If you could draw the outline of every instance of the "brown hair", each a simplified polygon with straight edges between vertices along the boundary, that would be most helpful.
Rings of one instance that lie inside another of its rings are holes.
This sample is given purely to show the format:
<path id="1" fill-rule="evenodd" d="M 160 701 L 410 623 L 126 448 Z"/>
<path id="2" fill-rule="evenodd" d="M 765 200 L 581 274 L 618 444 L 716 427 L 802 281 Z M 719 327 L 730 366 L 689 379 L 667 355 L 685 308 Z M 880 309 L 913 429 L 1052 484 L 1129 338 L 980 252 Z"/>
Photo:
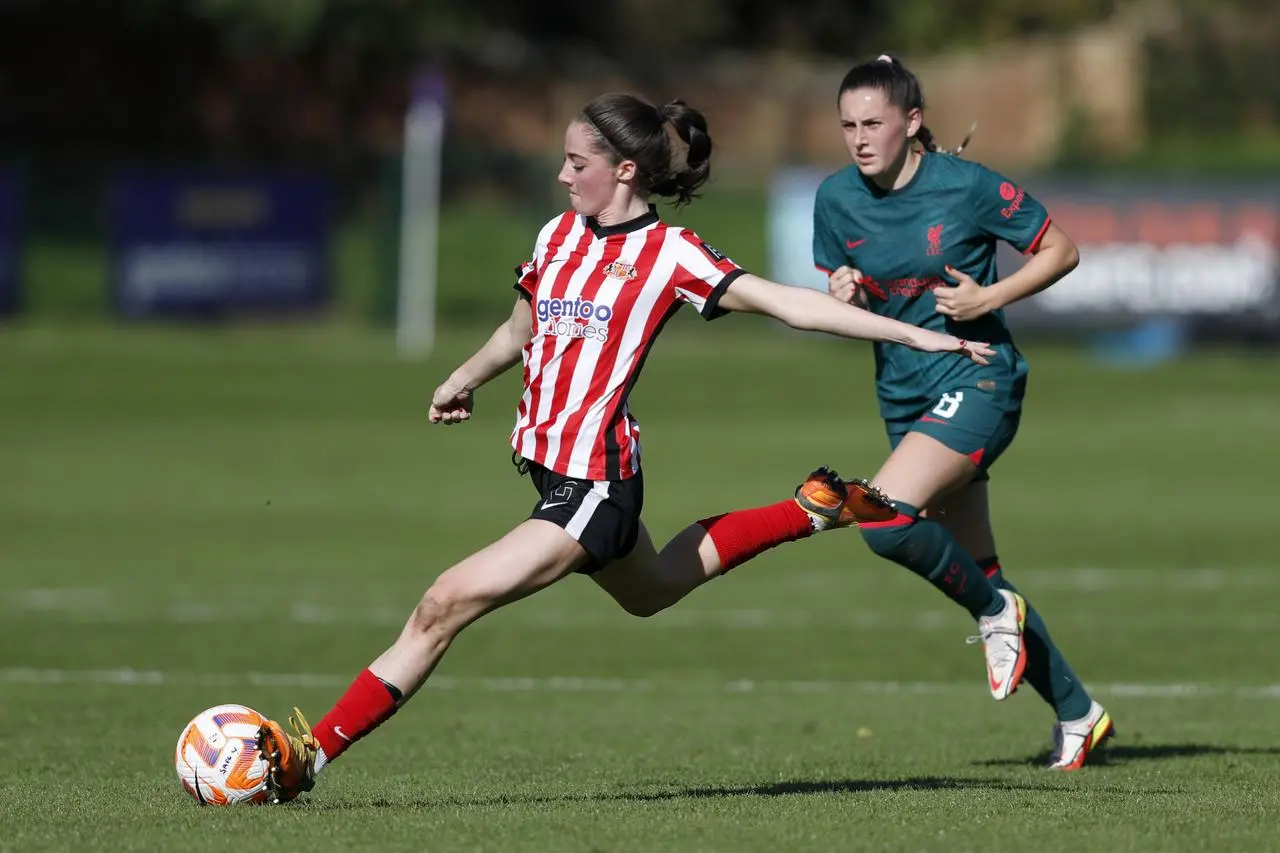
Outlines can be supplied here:
<path id="1" fill-rule="evenodd" d="M 598 150 L 608 155 L 615 164 L 625 159 L 634 161 L 637 167 L 638 183 L 648 192 L 666 198 L 673 198 L 677 207 L 687 204 L 696 196 L 695 191 L 709 179 L 712 144 L 704 115 L 678 99 L 659 107 L 630 94 L 605 94 L 594 98 L 583 110 L 579 118 L 595 134 Z M 677 162 L 671 138 L 666 129 L 669 122 L 686 148 L 682 164 Z"/>
<path id="2" fill-rule="evenodd" d="M 887 54 L 883 54 L 877 58 L 855 66 L 846 74 L 841 83 L 837 98 L 841 97 L 846 92 L 862 88 L 872 88 L 882 90 L 890 102 L 905 112 L 915 109 L 924 110 L 924 101 L 922 89 L 916 76 L 895 58 Z M 973 128 L 959 145 L 951 149 L 943 149 L 939 147 L 931 131 L 923 123 L 918 130 L 915 138 L 926 151 L 959 155 L 969 143 L 973 133 Z"/>

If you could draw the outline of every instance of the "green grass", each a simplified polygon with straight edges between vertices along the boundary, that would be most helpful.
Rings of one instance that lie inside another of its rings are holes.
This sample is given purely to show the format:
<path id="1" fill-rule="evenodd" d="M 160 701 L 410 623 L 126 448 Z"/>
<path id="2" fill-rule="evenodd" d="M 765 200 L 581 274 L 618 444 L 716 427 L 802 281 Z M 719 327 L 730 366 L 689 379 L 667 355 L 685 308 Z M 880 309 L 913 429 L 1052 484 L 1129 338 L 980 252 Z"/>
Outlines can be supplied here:
<path id="1" fill-rule="evenodd" d="M 1001 705 L 989 700 L 967 617 L 917 578 L 870 556 L 855 533 L 831 534 L 772 551 L 651 620 L 628 618 L 587 580 L 576 577 L 468 628 L 445 659 L 436 683 L 327 771 L 304 802 L 282 809 L 200 809 L 180 790 L 171 768 L 173 741 L 200 708 L 234 700 L 280 716 L 297 702 L 316 720 L 355 673 L 390 642 L 416 599 L 439 571 L 524 518 L 535 494 L 511 469 L 505 444 L 518 388 L 510 375 L 480 392 L 477 419 L 461 429 L 430 429 L 424 411 L 432 387 L 485 331 L 450 329 L 429 365 L 398 363 L 389 337 L 344 328 L 62 329 L 31 325 L 0 336 L 0 850 L 220 850 L 254 844 L 298 850 L 692 851 L 973 850 L 1274 850 L 1280 811 L 1275 654 L 1280 631 L 1272 476 L 1280 397 L 1275 358 L 1208 351 L 1146 372 L 1105 371 L 1068 349 L 1028 346 L 1033 381 L 1022 435 L 994 471 L 993 495 L 1001 555 L 1011 578 L 1037 603 L 1069 657 L 1117 719 L 1120 735 L 1110 763 L 1064 778 L 1039 771 L 1052 716 L 1030 689 Z M 658 538 L 712 512 L 780 499 L 815 463 L 830 462 L 847 474 L 871 474 L 885 455 L 864 348 L 733 319 L 706 326 L 682 315 L 651 359 L 633 403 L 645 434 L 648 524 Z"/>

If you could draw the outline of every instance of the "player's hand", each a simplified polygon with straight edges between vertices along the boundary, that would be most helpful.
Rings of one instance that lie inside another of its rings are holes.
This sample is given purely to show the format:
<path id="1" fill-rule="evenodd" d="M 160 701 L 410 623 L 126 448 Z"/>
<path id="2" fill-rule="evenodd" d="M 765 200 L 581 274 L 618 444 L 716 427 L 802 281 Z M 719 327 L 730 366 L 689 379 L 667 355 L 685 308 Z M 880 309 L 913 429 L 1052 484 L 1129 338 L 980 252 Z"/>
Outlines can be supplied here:
<path id="1" fill-rule="evenodd" d="M 864 278 L 862 271 L 845 266 L 841 266 L 828 275 L 828 293 L 840 301 L 856 305 L 864 308 L 868 307 L 867 295 L 860 285 Z"/>
<path id="2" fill-rule="evenodd" d="M 474 404 L 473 390 L 452 377 L 435 390 L 429 412 L 430 423 L 442 423 L 448 425 L 462 422 L 470 419 Z"/>
<path id="3" fill-rule="evenodd" d="M 919 328 L 916 338 L 908 345 L 914 349 L 925 352 L 953 352 L 959 354 L 980 365 L 986 365 L 990 363 L 989 357 L 996 353 L 988 343 L 964 340 L 950 335 Z"/>
<path id="4" fill-rule="evenodd" d="M 992 307 L 988 302 L 988 292 L 969 275 L 947 264 L 945 269 L 948 275 L 958 282 L 955 286 L 938 288 L 933 291 L 937 313 L 960 322 L 972 321 L 991 312 Z"/>

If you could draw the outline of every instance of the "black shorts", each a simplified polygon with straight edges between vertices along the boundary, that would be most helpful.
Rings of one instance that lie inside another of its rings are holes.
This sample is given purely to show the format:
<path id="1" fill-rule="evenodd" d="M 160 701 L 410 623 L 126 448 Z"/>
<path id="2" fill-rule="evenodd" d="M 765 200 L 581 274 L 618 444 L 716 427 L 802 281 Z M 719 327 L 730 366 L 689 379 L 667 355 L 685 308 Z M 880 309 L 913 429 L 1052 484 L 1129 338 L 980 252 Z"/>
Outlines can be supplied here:
<path id="1" fill-rule="evenodd" d="M 588 565 L 579 571 L 586 574 L 595 573 L 613 561 L 629 554 L 637 542 L 643 499 L 643 474 L 639 473 L 629 479 L 614 481 L 596 481 L 567 477 L 532 462 L 525 462 L 531 479 L 540 496 L 529 517 L 548 521 L 561 527 L 581 545 L 590 557 Z"/>

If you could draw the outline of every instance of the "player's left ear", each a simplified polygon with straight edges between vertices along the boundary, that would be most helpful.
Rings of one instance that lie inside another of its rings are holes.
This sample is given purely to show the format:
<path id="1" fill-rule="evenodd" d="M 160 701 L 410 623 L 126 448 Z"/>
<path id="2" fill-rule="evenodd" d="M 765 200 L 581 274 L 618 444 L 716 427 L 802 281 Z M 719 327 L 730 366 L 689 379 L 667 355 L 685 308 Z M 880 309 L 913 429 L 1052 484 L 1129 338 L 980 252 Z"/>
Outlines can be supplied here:
<path id="1" fill-rule="evenodd" d="M 913 108 L 907 112 L 906 116 L 907 120 L 907 136 L 914 139 L 923 125 L 923 113 L 921 109 L 917 108 Z"/>
<path id="2" fill-rule="evenodd" d="M 630 160 L 624 159 L 615 167 L 615 177 L 620 182 L 633 182 L 636 176 L 637 168 L 635 162 Z"/>

